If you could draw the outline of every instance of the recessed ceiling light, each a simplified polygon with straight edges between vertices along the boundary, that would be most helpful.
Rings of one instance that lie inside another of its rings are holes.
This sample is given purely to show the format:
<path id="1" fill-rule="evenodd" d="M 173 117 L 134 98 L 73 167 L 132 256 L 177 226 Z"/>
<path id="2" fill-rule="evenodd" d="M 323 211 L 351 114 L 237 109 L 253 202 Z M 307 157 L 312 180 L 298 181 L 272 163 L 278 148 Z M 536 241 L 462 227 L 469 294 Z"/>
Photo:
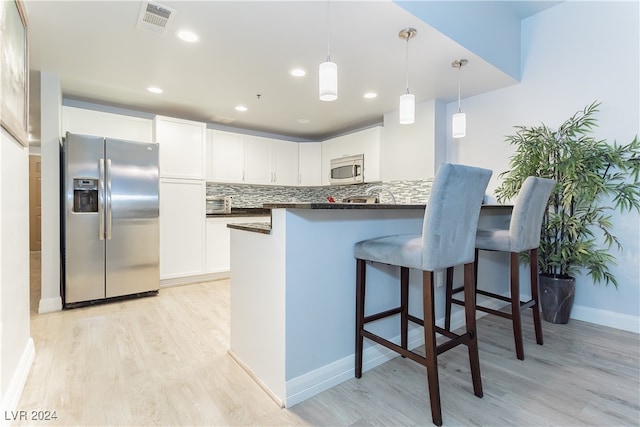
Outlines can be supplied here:
<path id="1" fill-rule="evenodd" d="M 248 108 L 242 105 L 239 105 L 235 107 L 235 110 L 240 112 L 244 112 L 248 110 Z"/>
<path id="2" fill-rule="evenodd" d="M 195 42 L 199 40 L 199 38 L 195 33 L 185 30 L 181 30 L 176 33 L 177 37 L 184 41 L 189 42 Z"/>
<path id="3" fill-rule="evenodd" d="M 306 75 L 306 71 L 302 69 L 298 68 L 294 69 L 293 68 L 290 72 L 291 75 L 297 77 L 301 77 Z"/>
<path id="4" fill-rule="evenodd" d="M 152 93 L 159 94 L 163 92 L 163 90 L 157 87 L 148 87 L 147 90 Z"/>
<path id="5" fill-rule="evenodd" d="M 296 121 L 301 124 L 306 124 L 310 122 L 310 120 L 305 118 L 301 118 Z"/>
<path id="6" fill-rule="evenodd" d="M 372 99 L 377 97 L 377 93 L 372 92 L 368 92 L 363 95 L 363 97 L 367 99 Z"/>

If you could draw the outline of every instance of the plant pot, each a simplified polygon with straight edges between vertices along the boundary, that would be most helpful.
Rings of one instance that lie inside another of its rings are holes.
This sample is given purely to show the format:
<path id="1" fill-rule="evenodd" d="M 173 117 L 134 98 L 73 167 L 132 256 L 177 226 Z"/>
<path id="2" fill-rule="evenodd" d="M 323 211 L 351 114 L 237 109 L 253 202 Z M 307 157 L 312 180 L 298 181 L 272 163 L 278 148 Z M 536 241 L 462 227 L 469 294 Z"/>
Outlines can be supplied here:
<path id="1" fill-rule="evenodd" d="M 539 274 L 540 300 L 541 307 L 544 320 L 552 323 L 561 324 L 566 324 L 569 320 L 575 294 L 575 278 L 568 276 L 554 276 Z"/>

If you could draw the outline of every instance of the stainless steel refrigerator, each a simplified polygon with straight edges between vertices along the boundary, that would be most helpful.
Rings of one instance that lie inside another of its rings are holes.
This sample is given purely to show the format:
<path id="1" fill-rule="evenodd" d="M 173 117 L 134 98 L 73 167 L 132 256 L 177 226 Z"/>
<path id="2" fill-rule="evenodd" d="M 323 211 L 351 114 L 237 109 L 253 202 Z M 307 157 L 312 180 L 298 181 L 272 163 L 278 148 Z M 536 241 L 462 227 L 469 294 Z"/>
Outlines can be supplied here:
<path id="1" fill-rule="evenodd" d="M 157 293 L 159 286 L 159 195 L 158 144 L 127 141 L 67 133 L 62 146 L 62 239 L 61 243 L 63 266 L 62 290 L 65 308 L 128 295 L 143 295 Z"/>

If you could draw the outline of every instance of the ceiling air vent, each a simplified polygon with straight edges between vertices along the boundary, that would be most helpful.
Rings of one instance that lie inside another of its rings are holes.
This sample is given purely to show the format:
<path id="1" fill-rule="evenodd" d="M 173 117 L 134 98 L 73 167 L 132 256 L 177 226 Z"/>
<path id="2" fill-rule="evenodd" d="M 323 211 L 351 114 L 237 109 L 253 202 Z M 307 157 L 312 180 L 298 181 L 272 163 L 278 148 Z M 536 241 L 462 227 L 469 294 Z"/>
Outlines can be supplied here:
<path id="1" fill-rule="evenodd" d="M 175 15 L 176 11 L 170 8 L 151 1 L 143 1 L 138 19 L 137 28 L 148 30 L 160 34 L 165 34 L 170 23 Z"/>

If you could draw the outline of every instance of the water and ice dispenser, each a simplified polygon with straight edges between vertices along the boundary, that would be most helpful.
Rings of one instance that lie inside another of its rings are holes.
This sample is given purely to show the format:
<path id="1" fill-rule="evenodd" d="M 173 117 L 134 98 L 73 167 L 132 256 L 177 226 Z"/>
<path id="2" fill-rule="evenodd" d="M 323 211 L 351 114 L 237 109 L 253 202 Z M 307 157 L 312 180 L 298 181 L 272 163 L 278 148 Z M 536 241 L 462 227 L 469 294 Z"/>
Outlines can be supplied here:
<path id="1" fill-rule="evenodd" d="M 74 178 L 73 181 L 74 201 L 73 208 L 73 212 L 79 212 L 83 213 L 92 212 L 98 212 L 98 179 Z"/>

